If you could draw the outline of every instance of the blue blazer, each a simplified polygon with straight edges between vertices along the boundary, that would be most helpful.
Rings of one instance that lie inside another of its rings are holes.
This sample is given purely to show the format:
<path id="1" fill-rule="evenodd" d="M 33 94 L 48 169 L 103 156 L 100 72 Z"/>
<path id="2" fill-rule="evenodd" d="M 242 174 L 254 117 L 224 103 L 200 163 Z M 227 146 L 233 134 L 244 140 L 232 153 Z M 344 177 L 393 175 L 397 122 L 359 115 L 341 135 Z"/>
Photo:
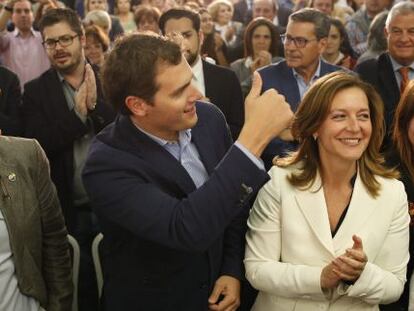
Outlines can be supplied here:
<path id="1" fill-rule="evenodd" d="M 297 82 L 294 76 L 292 68 L 288 67 L 286 61 L 282 61 L 276 64 L 272 64 L 263 68 L 258 71 L 261 76 L 263 83 L 262 88 L 262 92 L 272 88 L 276 89 L 279 93 L 283 95 L 291 107 L 292 111 L 296 111 L 301 100 L 299 89 Z M 268 170 L 272 165 L 272 159 L 276 156 L 283 156 L 287 152 L 297 149 L 297 143 L 286 142 L 279 139 L 274 139 L 269 144 L 263 153 L 262 158 Z M 323 76 L 334 71 L 343 70 L 343 68 L 329 64 L 321 60 L 320 76 Z"/>
<path id="2" fill-rule="evenodd" d="M 268 179 L 268 175 L 257 167 L 239 148 L 231 145 L 231 138 L 222 113 L 213 105 L 205 103 L 197 103 L 198 124 L 192 129 L 192 140 L 196 146 L 210 178 L 198 190 L 187 172 L 170 153 L 136 128 L 128 116 L 119 116 L 116 121 L 101 132 L 92 144 L 84 172 L 84 182 L 104 234 L 103 255 L 104 285 L 103 303 L 106 310 L 178 310 L 182 311 L 207 310 L 208 298 L 215 281 L 221 275 L 231 275 L 239 279 L 243 277 L 244 233 L 248 209 L 245 205 L 254 192 Z"/>

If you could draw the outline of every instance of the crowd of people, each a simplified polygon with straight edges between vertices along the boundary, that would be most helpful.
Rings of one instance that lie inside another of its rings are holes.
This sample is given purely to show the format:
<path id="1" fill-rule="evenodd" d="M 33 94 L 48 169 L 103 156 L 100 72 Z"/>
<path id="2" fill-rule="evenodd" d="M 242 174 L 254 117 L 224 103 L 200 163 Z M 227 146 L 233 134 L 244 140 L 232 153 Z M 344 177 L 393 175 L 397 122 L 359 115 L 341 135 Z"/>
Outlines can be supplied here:
<path id="1" fill-rule="evenodd" d="M 73 236 L 80 245 L 80 271 L 78 285 L 78 311 L 117 310 L 192 311 L 351 310 L 414 311 L 414 159 L 414 2 L 385 0 L 79 0 L 3 0 L 0 15 L 0 311 L 72 311 L 73 283 L 67 233 Z M 104 276 L 103 292 L 99 298 L 91 250 L 92 241 L 100 232 L 104 236 L 99 250 Z"/>

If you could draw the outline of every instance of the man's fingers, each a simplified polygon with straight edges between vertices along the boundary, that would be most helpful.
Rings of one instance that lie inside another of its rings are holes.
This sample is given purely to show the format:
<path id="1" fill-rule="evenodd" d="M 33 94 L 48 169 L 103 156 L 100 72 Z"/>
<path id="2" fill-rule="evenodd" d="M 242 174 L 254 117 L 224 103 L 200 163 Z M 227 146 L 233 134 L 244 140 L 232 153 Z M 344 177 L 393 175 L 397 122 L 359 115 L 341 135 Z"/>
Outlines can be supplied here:
<path id="1" fill-rule="evenodd" d="M 209 309 L 213 311 L 218 311 L 235 310 L 232 308 L 236 308 L 238 305 L 237 297 L 229 295 L 225 295 L 223 300 L 222 300 L 217 304 L 210 304 Z"/>
<path id="2" fill-rule="evenodd" d="M 250 98 L 255 98 L 259 96 L 262 88 L 262 81 L 261 77 L 259 73 L 255 71 L 253 74 L 253 78 L 252 85 L 251 89 L 247 97 Z"/>
<path id="3" fill-rule="evenodd" d="M 208 300 L 208 301 L 211 305 L 212 304 L 218 303 L 217 302 L 219 298 L 221 293 L 222 293 L 223 287 L 221 286 L 216 284 L 214 287 L 212 292 Z"/>
<path id="4" fill-rule="evenodd" d="M 352 247 L 354 249 L 358 249 L 362 250 L 363 248 L 362 239 L 356 235 L 353 235 L 352 240 L 353 238 L 354 243 Z"/>

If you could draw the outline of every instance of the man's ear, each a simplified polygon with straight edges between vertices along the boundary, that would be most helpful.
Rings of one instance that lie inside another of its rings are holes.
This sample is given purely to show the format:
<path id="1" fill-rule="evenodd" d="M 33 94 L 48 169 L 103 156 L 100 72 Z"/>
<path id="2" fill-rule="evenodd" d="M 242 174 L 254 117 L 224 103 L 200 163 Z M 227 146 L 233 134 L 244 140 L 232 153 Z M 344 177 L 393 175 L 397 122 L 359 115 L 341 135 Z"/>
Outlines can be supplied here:
<path id="1" fill-rule="evenodd" d="M 201 47 L 204 41 L 204 34 L 200 29 L 198 33 L 199 39 L 199 47 L 201 50 Z"/>
<path id="2" fill-rule="evenodd" d="M 147 115 L 149 106 L 150 106 L 146 101 L 139 97 L 133 96 L 128 96 L 125 100 L 125 104 L 134 116 L 143 117 Z"/>
<path id="3" fill-rule="evenodd" d="M 85 48 L 86 44 L 86 36 L 83 34 L 79 36 L 79 38 L 82 48 Z"/>

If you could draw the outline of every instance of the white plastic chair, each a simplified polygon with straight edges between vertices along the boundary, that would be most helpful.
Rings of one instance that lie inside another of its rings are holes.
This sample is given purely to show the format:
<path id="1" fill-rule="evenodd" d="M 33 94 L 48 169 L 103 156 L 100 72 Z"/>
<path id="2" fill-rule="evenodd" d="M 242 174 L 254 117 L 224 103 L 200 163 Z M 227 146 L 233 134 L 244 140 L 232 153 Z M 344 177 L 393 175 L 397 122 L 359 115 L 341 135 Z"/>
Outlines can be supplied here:
<path id="1" fill-rule="evenodd" d="M 101 298 L 103 285 L 103 275 L 102 268 L 100 260 L 99 251 L 99 246 L 103 238 L 103 234 L 99 233 L 94 239 L 92 245 L 92 255 L 95 271 L 97 283 L 98 293 L 99 300 Z"/>
<path id="2" fill-rule="evenodd" d="M 75 238 L 69 234 L 67 235 L 68 241 L 71 247 L 72 261 L 72 276 L 74 289 L 73 293 L 72 310 L 73 311 L 78 311 L 78 284 L 79 276 L 80 254 L 80 250 L 79 245 Z"/>

